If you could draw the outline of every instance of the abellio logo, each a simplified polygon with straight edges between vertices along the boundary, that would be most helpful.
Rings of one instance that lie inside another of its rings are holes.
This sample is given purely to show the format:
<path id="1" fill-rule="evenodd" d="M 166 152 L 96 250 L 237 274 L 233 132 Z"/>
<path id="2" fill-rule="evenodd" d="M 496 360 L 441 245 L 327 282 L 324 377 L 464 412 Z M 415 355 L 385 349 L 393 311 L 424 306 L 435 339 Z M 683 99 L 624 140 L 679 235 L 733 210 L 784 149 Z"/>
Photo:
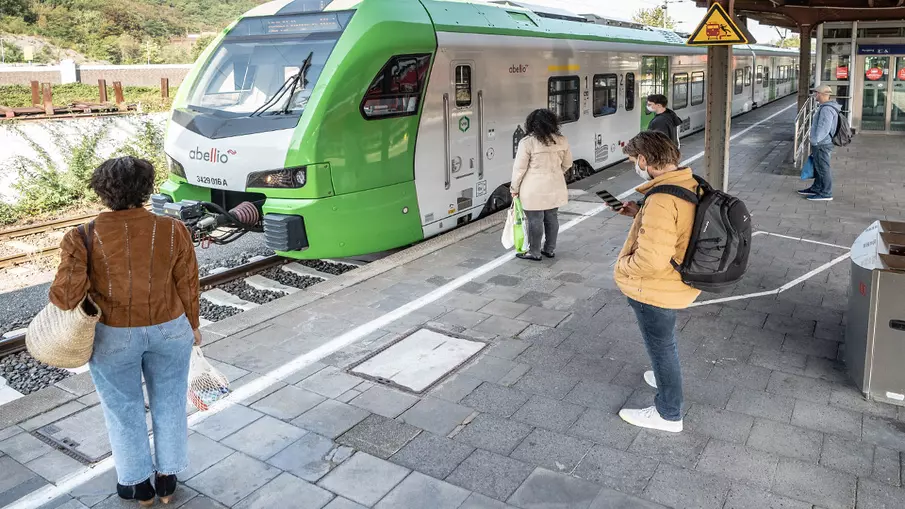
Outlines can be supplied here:
<path id="1" fill-rule="evenodd" d="M 207 162 L 226 164 L 229 160 L 229 156 L 226 154 L 233 155 L 237 153 L 233 150 L 228 150 L 227 153 L 220 152 L 218 148 L 213 148 L 207 151 L 202 151 L 199 147 L 189 153 L 189 159 Z"/>

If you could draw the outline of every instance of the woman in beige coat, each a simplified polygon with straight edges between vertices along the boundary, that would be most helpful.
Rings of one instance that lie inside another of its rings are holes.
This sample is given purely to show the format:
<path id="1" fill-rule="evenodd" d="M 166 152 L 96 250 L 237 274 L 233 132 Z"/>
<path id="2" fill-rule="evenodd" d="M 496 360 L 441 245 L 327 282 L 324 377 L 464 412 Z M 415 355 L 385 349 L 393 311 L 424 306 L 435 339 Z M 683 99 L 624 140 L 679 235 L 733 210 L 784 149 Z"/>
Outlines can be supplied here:
<path id="1" fill-rule="evenodd" d="M 538 109 L 529 114 L 526 121 L 526 136 L 520 141 L 513 169 L 511 191 L 513 198 L 520 198 L 527 217 L 529 249 L 528 253 L 520 253 L 515 256 L 523 259 L 539 261 L 542 255 L 550 258 L 554 257 L 559 226 L 557 215 L 558 208 L 565 205 L 568 200 L 568 192 L 564 175 L 573 165 L 572 155 L 568 141 L 561 135 L 558 119 L 552 111 L 545 109 Z"/>

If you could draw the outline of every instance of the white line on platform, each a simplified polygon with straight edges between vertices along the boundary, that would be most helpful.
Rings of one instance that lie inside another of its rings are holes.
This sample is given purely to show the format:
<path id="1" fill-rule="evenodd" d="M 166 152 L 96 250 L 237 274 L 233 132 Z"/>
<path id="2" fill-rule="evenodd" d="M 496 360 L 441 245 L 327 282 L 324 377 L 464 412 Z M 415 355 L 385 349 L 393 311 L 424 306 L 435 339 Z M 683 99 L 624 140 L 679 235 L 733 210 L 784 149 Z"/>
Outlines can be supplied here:
<path id="1" fill-rule="evenodd" d="M 761 235 L 765 235 L 803 242 L 826 246 L 846 250 L 850 250 L 850 248 L 845 246 L 839 245 L 818 241 L 798 237 L 779 234 L 763 231 L 757 231 L 752 234 L 752 236 Z"/>
<path id="2" fill-rule="evenodd" d="M 252 396 L 313 363 L 420 309 L 438 300 L 466 284 L 514 259 L 514 252 L 510 251 L 421 297 L 337 337 L 315 349 L 298 357 L 232 392 L 228 397 L 214 404 L 209 411 L 195 413 L 189 417 L 189 427 L 193 426 Z M 94 465 L 74 473 L 47 487 L 37 490 L 13 503 L 3 509 L 36 509 L 114 468 L 112 456 Z M 560 231 L 566 231 L 610 208 L 605 205 L 601 205 L 570 221 L 562 226 Z M 729 139 L 734 140 L 759 125 L 770 120 L 794 106 L 793 104 L 754 124 Z M 704 156 L 703 151 L 681 162 L 684 166 Z M 633 188 L 617 196 L 621 200 L 635 193 Z"/>

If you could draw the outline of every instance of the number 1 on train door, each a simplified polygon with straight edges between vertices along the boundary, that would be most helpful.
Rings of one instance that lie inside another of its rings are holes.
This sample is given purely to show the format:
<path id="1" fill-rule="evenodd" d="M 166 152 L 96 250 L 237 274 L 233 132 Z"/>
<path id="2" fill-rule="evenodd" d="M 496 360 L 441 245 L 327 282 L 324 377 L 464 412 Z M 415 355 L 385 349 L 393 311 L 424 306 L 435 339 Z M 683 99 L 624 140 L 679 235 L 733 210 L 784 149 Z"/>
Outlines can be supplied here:
<path id="1" fill-rule="evenodd" d="M 472 62 L 453 61 L 451 65 L 452 77 L 450 85 L 452 89 L 448 118 L 449 148 L 448 174 L 449 180 L 448 192 L 449 200 L 447 215 L 457 214 L 472 208 L 475 197 L 475 188 L 478 178 L 480 161 L 478 151 L 479 122 L 478 115 L 473 72 L 474 66 Z"/>
<path id="2" fill-rule="evenodd" d="M 640 103 L 645 105 L 645 108 L 641 108 L 640 131 L 647 130 L 651 120 L 654 118 L 655 114 L 646 109 L 647 96 L 654 94 L 658 94 L 667 95 L 668 77 L 668 67 L 669 57 L 661 56 L 642 56 L 641 61 L 641 69 L 639 87 L 639 99 Z"/>

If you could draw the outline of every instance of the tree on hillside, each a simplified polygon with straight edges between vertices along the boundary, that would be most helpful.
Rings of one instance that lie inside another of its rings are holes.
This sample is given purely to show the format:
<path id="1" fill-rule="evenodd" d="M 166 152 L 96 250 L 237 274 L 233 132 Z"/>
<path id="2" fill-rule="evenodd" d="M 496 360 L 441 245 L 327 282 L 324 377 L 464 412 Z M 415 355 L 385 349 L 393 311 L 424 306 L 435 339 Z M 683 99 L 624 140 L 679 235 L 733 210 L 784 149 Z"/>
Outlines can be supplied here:
<path id="1" fill-rule="evenodd" d="M 677 24 L 676 20 L 669 16 L 665 9 L 661 7 L 640 9 L 633 14 L 632 19 L 635 22 L 654 27 L 658 27 L 670 29 L 674 29 Z"/>
<path id="2" fill-rule="evenodd" d="M 33 23 L 36 19 L 35 13 L 31 10 L 31 4 L 30 0 L 3 0 L 0 4 L 0 17 L 5 16 L 20 17 L 29 23 Z"/>

